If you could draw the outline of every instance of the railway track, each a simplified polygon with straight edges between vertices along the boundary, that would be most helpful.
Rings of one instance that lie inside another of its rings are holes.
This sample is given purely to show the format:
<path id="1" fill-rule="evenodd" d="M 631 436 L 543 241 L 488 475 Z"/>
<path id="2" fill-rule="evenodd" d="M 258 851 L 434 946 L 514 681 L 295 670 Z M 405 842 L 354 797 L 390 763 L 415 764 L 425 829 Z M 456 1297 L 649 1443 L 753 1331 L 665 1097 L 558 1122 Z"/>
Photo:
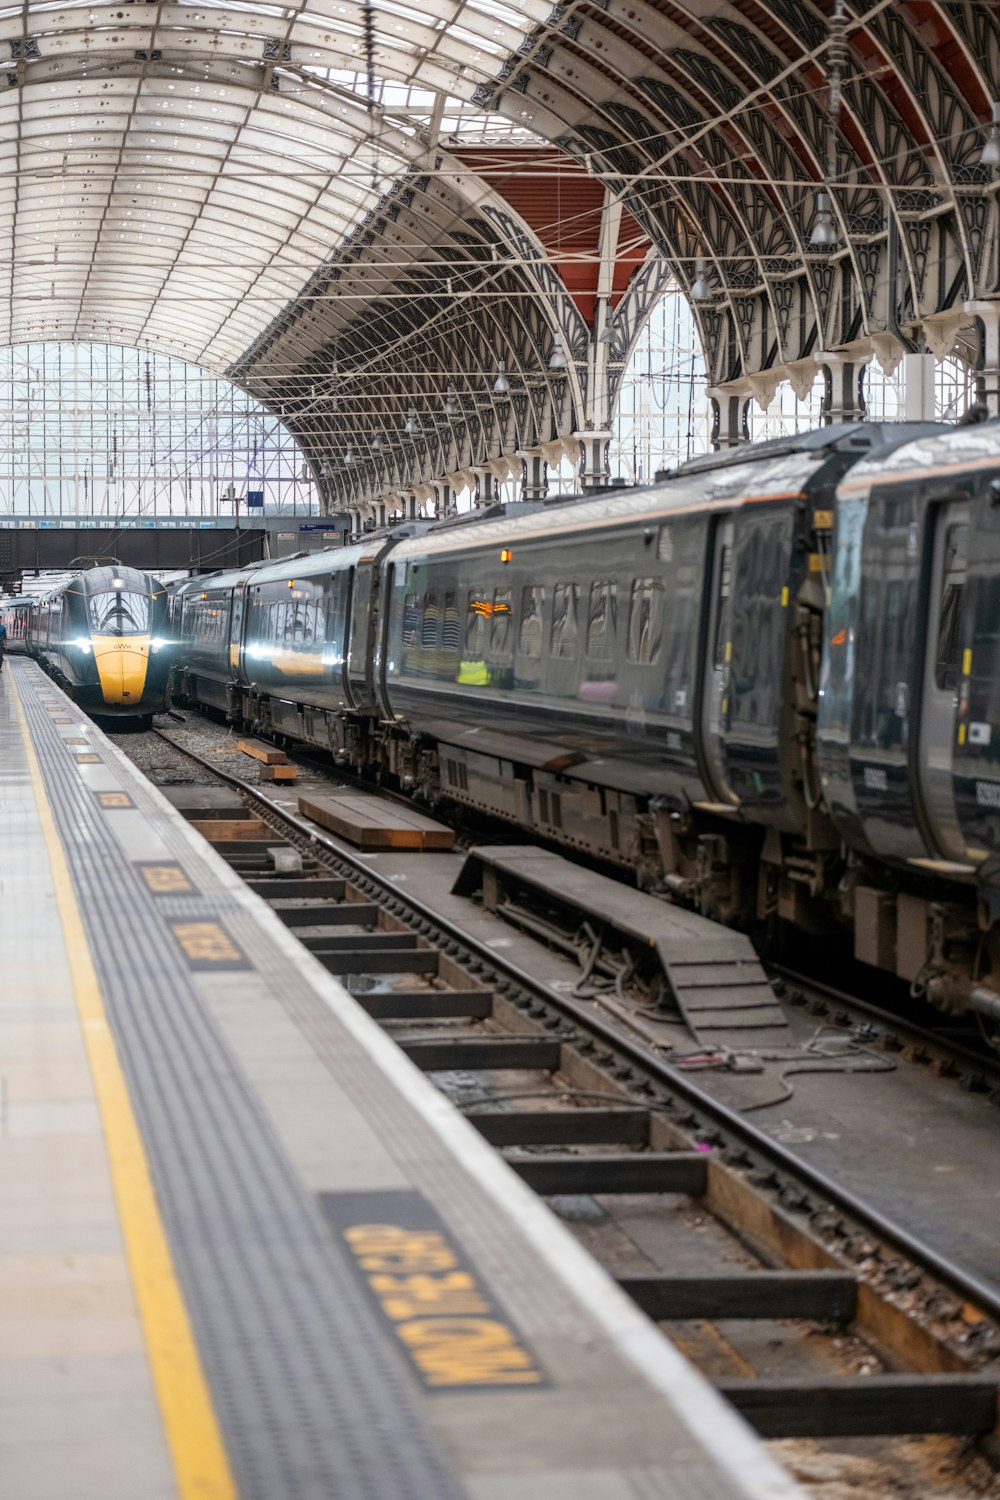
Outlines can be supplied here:
<path id="1" fill-rule="evenodd" d="M 160 731 L 162 738 L 235 795 L 226 816 L 202 820 L 217 850 L 422 1070 L 429 1074 L 529 1185 L 546 1197 L 639 1305 L 696 1361 L 766 1438 L 816 1440 L 825 1453 L 844 1439 L 870 1438 L 883 1465 L 895 1439 L 934 1434 L 952 1438 L 955 1473 L 969 1465 L 969 1439 L 990 1451 L 1000 1388 L 1000 1295 L 994 1287 L 937 1253 L 708 1093 L 692 1075 L 674 1068 L 614 1016 L 571 994 L 557 995 L 504 955 L 483 945 L 314 825 Z M 969 1488 L 941 1490 L 949 1496 L 984 1493 L 979 1472 Z"/>

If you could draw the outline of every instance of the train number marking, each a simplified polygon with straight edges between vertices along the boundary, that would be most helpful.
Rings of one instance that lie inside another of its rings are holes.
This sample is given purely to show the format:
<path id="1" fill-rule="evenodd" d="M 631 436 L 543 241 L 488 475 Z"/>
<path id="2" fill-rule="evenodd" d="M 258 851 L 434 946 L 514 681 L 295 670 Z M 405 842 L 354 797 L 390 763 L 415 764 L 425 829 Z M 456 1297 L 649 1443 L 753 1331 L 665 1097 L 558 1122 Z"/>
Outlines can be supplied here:
<path id="1" fill-rule="evenodd" d="M 978 780 L 975 784 L 976 792 L 976 801 L 979 806 L 995 809 L 1000 809 L 1000 783 Z"/>
<path id="2" fill-rule="evenodd" d="M 415 1191 L 320 1194 L 320 1206 L 327 1221 L 342 1243 L 370 1298 L 391 1328 L 428 1392 L 542 1388 L 550 1383 L 518 1331 L 477 1277 L 474 1269 L 431 1204 Z"/>
<path id="3" fill-rule="evenodd" d="M 135 804 L 127 793 L 123 791 L 97 791 L 96 795 L 100 806 L 104 809 L 108 810 L 129 809 L 134 808 Z"/>
<path id="4" fill-rule="evenodd" d="M 870 766 L 865 766 L 863 772 L 863 784 L 867 790 L 878 792 L 889 792 L 887 771 L 883 768 Z"/>
<path id="5" fill-rule="evenodd" d="M 150 892 L 155 895 L 171 895 L 188 894 L 194 892 L 194 886 L 180 865 L 175 863 L 136 862 L 136 867 Z"/>
<path id="6" fill-rule="evenodd" d="M 169 924 L 190 968 L 201 971 L 221 971 L 246 970 L 251 966 L 245 955 L 232 939 L 220 923 L 216 921 L 186 921 Z"/>

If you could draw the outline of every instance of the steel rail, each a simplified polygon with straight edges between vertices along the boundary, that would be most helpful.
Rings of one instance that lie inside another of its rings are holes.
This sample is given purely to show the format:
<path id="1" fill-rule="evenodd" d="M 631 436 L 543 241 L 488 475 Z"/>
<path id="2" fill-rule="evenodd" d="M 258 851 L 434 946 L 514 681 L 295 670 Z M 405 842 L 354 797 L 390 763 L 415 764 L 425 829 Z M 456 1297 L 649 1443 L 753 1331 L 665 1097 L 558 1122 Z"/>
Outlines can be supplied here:
<path id="1" fill-rule="evenodd" d="M 566 997 L 556 995 L 515 963 L 488 948 L 480 949 L 473 938 L 412 894 L 401 890 L 300 815 L 280 806 L 257 787 L 214 765 L 154 728 L 163 740 L 294 828 L 297 833 L 328 851 L 451 939 L 479 955 L 479 959 L 585 1029 L 709 1117 L 716 1126 L 838 1208 L 870 1233 L 890 1244 L 905 1257 L 995 1320 L 1000 1321 L 1000 1285 L 994 1285 L 962 1268 L 827 1175 L 805 1161 L 694 1083 L 691 1078 L 621 1032 L 610 1022 Z"/>

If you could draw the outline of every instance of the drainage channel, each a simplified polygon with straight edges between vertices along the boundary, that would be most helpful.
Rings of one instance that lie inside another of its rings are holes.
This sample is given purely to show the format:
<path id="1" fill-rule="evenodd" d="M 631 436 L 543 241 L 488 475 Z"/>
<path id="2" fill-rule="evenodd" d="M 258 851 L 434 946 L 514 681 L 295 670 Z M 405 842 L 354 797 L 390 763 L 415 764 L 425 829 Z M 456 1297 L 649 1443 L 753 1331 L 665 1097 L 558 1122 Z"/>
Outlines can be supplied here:
<path id="1" fill-rule="evenodd" d="M 184 749 L 183 753 L 240 794 L 223 819 L 216 804 L 194 821 L 224 858 L 423 1071 L 430 1074 L 525 1182 L 546 1198 L 626 1290 L 765 1437 L 830 1440 L 945 1434 L 958 1439 L 989 1439 L 997 1421 L 1000 1304 L 994 1292 L 855 1200 L 581 1003 L 540 992 L 531 979 L 374 873 L 334 839 L 252 787 Z"/>

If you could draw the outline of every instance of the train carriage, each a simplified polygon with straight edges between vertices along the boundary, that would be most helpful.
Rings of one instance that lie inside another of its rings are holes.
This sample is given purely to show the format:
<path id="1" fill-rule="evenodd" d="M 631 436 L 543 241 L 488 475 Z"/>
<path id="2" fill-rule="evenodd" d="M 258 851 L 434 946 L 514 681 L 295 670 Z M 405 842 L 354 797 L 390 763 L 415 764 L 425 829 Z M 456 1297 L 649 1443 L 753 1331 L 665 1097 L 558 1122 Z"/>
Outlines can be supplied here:
<path id="1" fill-rule="evenodd" d="M 1000 1010 L 1000 786 L 1000 425 L 861 424 L 838 427 L 697 461 L 651 487 L 440 524 L 413 524 L 350 547 L 186 585 L 175 602 L 185 652 L 177 681 L 192 698 L 224 708 L 230 719 L 330 748 L 338 759 L 385 772 L 426 799 L 466 803 L 626 869 L 643 886 L 679 898 L 722 920 L 851 935 L 855 955 L 905 978 L 939 1005 Z"/>
<path id="2" fill-rule="evenodd" d="M 732 830 L 715 836 L 744 843 L 747 825 L 804 838 L 812 849 L 836 842 L 822 813 L 813 749 L 827 565 L 836 483 L 887 435 L 877 424 L 855 424 L 696 461 L 656 488 L 558 505 L 522 518 L 433 531 L 394 548 L 389 560 L 384 679 L 386 704 L 395 720 L 439 746 L 441 786 L 455 800 L 473 802 L 621 863 L 636 864 L 641 818 L 652 810 L 658 857 L 697 812 Z"/>

